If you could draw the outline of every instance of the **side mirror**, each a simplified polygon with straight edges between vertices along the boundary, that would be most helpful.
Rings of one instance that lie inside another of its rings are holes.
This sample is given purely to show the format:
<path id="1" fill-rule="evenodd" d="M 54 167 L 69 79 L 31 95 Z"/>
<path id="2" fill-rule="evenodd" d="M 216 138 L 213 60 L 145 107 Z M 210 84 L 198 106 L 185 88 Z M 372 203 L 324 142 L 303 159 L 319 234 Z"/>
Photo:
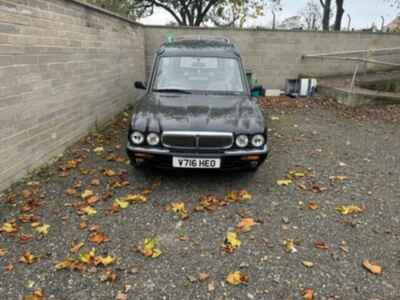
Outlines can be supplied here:
<path id="1" fill-rule="evenodd" d="M 136 81 L 134 85 L 136 89 L 139 89 L 146 90 L 146 87 L 145 83 L 144 83 L 140 81 Z"/>

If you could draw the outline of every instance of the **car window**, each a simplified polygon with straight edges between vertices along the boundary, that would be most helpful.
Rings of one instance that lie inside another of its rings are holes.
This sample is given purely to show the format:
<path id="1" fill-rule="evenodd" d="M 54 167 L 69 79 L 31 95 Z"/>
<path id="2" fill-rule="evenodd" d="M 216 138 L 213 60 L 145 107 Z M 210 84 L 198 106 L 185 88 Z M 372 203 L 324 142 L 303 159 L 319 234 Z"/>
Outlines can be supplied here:
<path id="1" fill-rule="evenodd" d="M 159 61 L 158 67 L 153 88 L 156 89 L 174 89 L 196 91 L 223 92 L 235 92 L 240 93 L 244 92 L 244 88 L 243 81 L 240 70 L 240 65 L 238 60 L 233 58 L 205 57 L 162 57 Z"/>

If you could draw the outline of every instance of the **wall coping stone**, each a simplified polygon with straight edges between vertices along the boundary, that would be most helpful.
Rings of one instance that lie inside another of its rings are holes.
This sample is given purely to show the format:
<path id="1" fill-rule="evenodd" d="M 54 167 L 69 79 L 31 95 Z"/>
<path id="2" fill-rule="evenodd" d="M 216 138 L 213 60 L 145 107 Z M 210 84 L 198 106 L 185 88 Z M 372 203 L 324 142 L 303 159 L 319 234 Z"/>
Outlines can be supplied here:
<path id="1" fill-rule="evenodd" d="M 135 21 L 134 20 L 130 18 L 116 13 L 102 8 L 98 6 L 91 4 L 88 3 L 81 0 L 65 0 L 63 1 L 68 1 L 92 10 L 118 19 L 129 23 L 133 25 L 143 27 L 144 25 Z"/>

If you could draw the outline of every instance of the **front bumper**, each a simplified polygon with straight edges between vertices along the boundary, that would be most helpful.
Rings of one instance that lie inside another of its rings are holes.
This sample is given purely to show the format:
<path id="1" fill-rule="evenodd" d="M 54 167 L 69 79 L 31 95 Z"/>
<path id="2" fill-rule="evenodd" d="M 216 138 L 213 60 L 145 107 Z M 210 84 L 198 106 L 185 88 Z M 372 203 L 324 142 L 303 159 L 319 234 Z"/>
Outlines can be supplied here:
<path id="1" fill-rule="evenodd" d="M 251 167 L 255 167 L 263 163 L 267 157 L 269 152 L 269 149 L 267 145 L 260 149 L 230 150 L 217 151 L 213 152 L 208 152 L 189 150 L 186 151 L 161 148 L 141 147 L 134 146 L 128 143 L 127 148 L 127 153 L 131 161 L 139 159 L 149 163 L 156 167 L 163 168 L 172 168 L 172 159 L 174 156 L 196 158 L 221 158 L 221 169 L 243 169 Z M 258 160 L 249 160 L 250 157 L 258 157 Z"/>

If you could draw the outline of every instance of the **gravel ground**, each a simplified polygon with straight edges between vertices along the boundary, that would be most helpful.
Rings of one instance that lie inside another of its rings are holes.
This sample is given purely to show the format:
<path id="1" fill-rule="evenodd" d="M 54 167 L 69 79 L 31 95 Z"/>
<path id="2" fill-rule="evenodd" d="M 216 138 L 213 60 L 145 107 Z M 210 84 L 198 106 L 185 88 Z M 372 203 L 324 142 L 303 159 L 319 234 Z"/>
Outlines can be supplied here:
<path id="1" fill-rule="evenodd" d="M 272 152 L 267 162 L 256 173 L 242 172 L 233 173 L 177 172 L 154 170 L 138 171 L 127 165 L 124 150 L 126 139 L 127 113 L 100 134 L 91 135 L 69 149 L 59 161 L 38 171 L 33 177 L 18 183 L 1 195 L 0 210 L 0 269 L 0 299 L 14 300 L 31 295 L 33 299 L 63 299 L 69 300 L 102 299 L 348 299 L 388 300 L 400 298 L 400 136 L 397 107 L 348 109 L 319 100 L 275 99 L 261 100 L 270 126 L 270 145 Z M 222 200 L 228 192 L 243 190 L 252 194 L 251 200 L 218 202 L 222 205 L 214 210 L 197 211 L 200 196 L 211 195 Z M 156 247 L 163 253 L 157 258 L 146 257 L 138 250 L 146 238 L 156 238 Z M 131 202 L 128 207 L 119 209 L 112 201 L 128 194 L 145 195 L 148 201 L 141 203 Z M 92 248 L 96 249 L 95 257 L 111 255 L 115 260 L 107 266 L 93 263 L 93 256 L 83 254 L 82 259 L 89 257 L 87 265 L 79 261 L 79 253 L 87 254 Z M 230 254 L 222 248 L 227 231 L 236 232 L 241 245 Z M 226 283 L 226 276 L 235 270 L 248 277 L 248 282 L 235 286 Z M 250 217 L 257 223 L 247 233 L 235 227 L 245 217 Z M 183 202 L 188 212 L 175 213 L 165 207 L 174 202 Z M 341 215 L 337 207 L 355 205 L 360 211 L 355 214 Z M 89 235 L 102 232 L 108 240 L 98 245 L 89 241 Z M 67 269 L 56 270 L 55 265 L 69 256 L 75 261 Z M 34 257 L 31 264 L 20 262 L 22 254 L 29 250 Z M 372 273 L 362 265 L 365 260 L 383 268 Z M 71 246 L 81 242 L 85 245 L 75 253 L 70 252 Z M 81 194 L 86 190 L 93 191 L 94 197 L 87 193 L 84 201 Z M 92 215 L 84 215 L 94 209 L 87 209 L 88 204 L 98 212 Z M 46 224 L 50 225 L 47 236 L 44 232 Z"/>

